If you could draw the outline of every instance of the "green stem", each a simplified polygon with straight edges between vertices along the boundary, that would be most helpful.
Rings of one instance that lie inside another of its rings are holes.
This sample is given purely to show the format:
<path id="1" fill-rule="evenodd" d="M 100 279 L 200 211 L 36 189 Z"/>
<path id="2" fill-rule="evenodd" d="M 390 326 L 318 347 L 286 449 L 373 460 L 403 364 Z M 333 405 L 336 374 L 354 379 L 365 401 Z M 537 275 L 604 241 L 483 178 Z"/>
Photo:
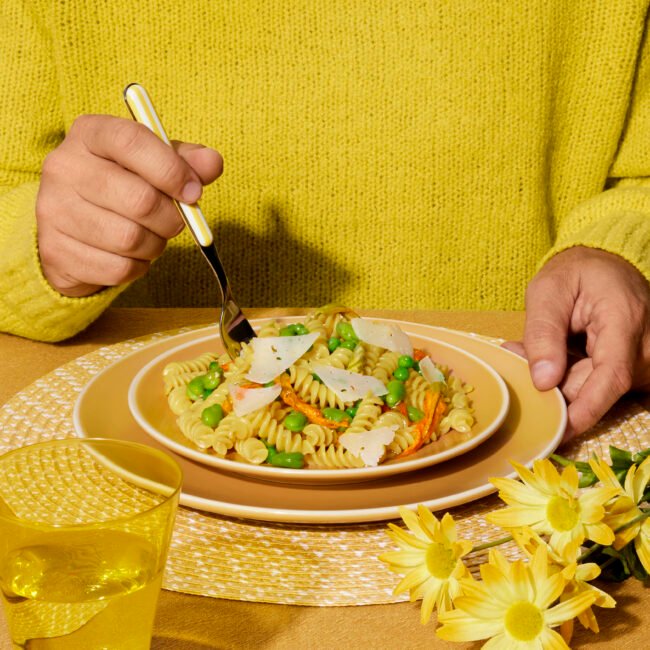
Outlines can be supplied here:
<path id="1" fill-rule="evenodd" d="M 513 540 L 513 536 L 509 535 L 508 536 L 478 545 L 472 548 L 470 552 L 472 553 L 482 551 L 499 545 Z"/>
<path id="2" fill-rule="evenodd" d="M 634 518 L 618 527 L 612 532 L 617 533 L 633 525 L 638 522 L 643 520 L 650 516 L 650 511 L 642 510 L 642 512 Z M 580 563 L 590 556 L 595 552 L 605 547 L 600 544 L 595 544 L 578 557 L 578 563 Z"/>

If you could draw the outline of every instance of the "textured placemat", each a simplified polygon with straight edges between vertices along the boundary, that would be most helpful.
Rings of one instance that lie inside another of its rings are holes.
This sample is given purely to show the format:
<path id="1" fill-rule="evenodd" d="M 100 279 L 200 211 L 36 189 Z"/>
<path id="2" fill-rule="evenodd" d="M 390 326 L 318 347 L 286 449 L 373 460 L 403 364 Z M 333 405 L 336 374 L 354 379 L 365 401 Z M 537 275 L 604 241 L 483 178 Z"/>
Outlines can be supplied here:
<path id="1" fill-rule="evenodd" d="M 376 558 L 379 554 L 394 547 L 385 534 L 386 523 L 337 526 L 279 524 L 230 518 L 182 507 L 178 513 L 167 569 L 164 587 L 176 591 L 236 600 L 320 606 L 379 604 L 405 600 L 407 596 L 394 597 L 392 592 L 399 579 Z M 41 378 L 9 400 L 0 410 L 0 453 L 35 442 L 73 436 L 72 409 L 79 392 L 95 374 L 122 357 L 154 341 L 196 328 L 185 328 L 127 341 L 102 348 L 66 364 Z M 650 413 L 635 401 L 627 400 L 620 403 L 598 426 L 563 450 L 566 456 L 585 459 L 592 453 L 606 456 L 609 443 L 633 450 L 650 447 Z M 499 503 L 495 495 L 450 510 L 459 523 L 459 534 L 478 543 L 499 537 L 501 532 L 485 522 L 482 516 Z M 505 552 L 513 556 L 517 551 L 511 547 Z"/>

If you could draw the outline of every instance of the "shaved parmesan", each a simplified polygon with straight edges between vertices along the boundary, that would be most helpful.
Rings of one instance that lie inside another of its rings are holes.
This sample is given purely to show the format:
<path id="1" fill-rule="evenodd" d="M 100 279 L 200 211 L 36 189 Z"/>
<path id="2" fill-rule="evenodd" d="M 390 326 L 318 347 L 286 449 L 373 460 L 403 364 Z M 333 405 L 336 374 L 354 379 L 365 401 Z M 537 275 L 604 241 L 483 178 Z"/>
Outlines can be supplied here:
<path id="1" fill-rule="evenodd" d="M 252 364 L 246 376 L 250 381 L 263 384 L 277 377 L 308 351 L 319 335 L 316 331 L 305 335 L 276 337 L 259 337 L 253 338 L 250 344 L 252 348 L 253 356 Z"/>
<path id="2" fill-rule="evenodd" d="M 246 388 L 239 386 L 231 386 L 229 391 L 233 405 L 233 409 L 236 415 L 241 417 L 266 406 L 275 400 L 279 395 L 281 391 L 281 387 L 278 383 L 269 387 L 255 388 Z"/>
<path id="3" fill-rule="evenodd" d="M 431 358 L 427 356 L 420 360 L 419 366 L 423 376 L 429 383 L 446 383 L 444 374 L 436 367 Z"/>
<path id="4" fill-rule="evenodd" d="M 381 427 L 368 431 L 357 433 L 345 433 L 339 437 L 340 444 L 353 455 L 359 457 L 363 461 L 366 466 L 377 466 L 385 451 L 385 447 L 393 441 L 398 425 L 392 425 L 387 427 Z"/>
<path id="5" fill-rule="evenodd" d="M 312 363 L 312 369 L 324 383 L 326 387 L 330 389 L 344 402 L 353 402 L 364 397 L 369 393 L 379 396 L 387 394 L 388 391 L 386 387 L 381 381 L 374 377 L 357 373 L 351 372 L 347 370 L 320 364 Z"/>
<path id="6" fill-rule="evenodd" d="M 400 354 L 412 356 L 413 352 L 413 348 L 408 336 L 395 324 L 378 323 L 364 318 L 354 318 L 350 321 L 355 333 L 360 341 L 390 350 Z"/>

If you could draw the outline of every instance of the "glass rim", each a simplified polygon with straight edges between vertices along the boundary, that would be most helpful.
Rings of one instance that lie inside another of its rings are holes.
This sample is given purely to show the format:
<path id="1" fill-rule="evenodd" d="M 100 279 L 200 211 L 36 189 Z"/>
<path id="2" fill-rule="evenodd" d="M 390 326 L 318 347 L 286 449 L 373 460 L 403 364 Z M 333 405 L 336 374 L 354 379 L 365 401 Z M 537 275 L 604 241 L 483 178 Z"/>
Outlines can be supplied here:
<path id="1" fill-rule="evenodd" d="M 41 521 L 30 521 L 18 516 L 8 514 L 0 508 L 0 520 L 45 531 L 52 531 L 70 529 L 80 530 L 84 529 L 95 530 L 109 527 L 113 525 L 135 520 L 150 515 L 167 504 L 179 495 L 182 488 L 183 474 L 179 463 L 167 453 L 139 442 L 96 437 L 90 438 L 73 436 L 65 438 L 59 438 L 38 442 L 12 449 L 0 456 L 0 468 L 5 459 L 25 452 L 36 447 L 42 448 L 59 446 L 64 443 L 83 444 L 91 443 L 106 446 L 132 447 L 156 457 L 166 463 L 178 475 L 174 486 L 170 486 L 170 492 L 160 503 L 134 514 L 111 518 L 101 521 L 78 523 L 54 524 Z"/>

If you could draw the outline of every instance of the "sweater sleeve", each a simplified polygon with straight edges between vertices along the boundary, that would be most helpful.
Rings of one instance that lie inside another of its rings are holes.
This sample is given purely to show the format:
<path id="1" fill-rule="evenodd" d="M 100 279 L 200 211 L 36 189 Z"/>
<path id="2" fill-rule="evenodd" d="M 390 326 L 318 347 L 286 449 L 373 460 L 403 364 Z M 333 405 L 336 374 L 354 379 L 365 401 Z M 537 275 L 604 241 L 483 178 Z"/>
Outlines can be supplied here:
<path id="1" fill-rule="evenodd" d="M 545 257 L 542 264 L 552 256 L 568 248 L 580 245 L 602 249 L 619 255 L 632 264 L 650 281 L 650 146 L 650 45 L 647 34 L 639 56 L 633 89 L 625 124 L 617 152 L 610 168 L 605 191 L 575 206 L 558 224 L 557 236 L 553 247 Z"/>
<path id="2" fill-rule="evenodd" d="M 0 213 L 0 331 L 44 341 L 58 341 L 72 336 L 98 317 L 124 287 L 106 289 L 86 298 L 69 298 L 61 295 L 52 288 L 42 274 L 37 247 L 35 209 L 41 166 L 46 155 L 63 140 L 64 128 L 59 110 L 60 100 L 56 73 L 46 28 L 35 18 L 37 11 L 28 0 L 1 0 L 0 8 L 0 77 L 2 88 L 0 95 Z"/>

